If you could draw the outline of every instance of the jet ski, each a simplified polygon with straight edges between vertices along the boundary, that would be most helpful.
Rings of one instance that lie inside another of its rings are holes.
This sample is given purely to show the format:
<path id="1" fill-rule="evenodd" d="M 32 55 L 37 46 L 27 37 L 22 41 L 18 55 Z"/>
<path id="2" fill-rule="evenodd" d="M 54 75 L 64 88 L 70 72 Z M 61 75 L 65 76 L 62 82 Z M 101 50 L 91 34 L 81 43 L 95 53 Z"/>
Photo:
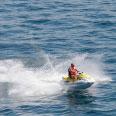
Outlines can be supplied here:
<path id="1" fill-rule="evenodd" d="M 86 89 L 93 85 L 95 81 L 94 79 L 87 74 L 82 72 L 81 74 L 80 72 L 77 78 L 78 79 L 71 79 L 70 77 L 66 76 L 63 77 L 64 85 L 69 89 L 80 89 L 78 90 L 82 89 Z"/>

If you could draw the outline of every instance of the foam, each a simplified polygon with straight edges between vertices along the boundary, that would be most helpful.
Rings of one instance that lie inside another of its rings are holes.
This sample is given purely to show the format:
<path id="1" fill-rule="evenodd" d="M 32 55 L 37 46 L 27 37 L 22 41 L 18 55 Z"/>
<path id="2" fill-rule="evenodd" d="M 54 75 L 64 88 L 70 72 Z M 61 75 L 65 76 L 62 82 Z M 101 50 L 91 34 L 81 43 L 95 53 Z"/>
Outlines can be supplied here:
<path id="1" fill-rule="evenodd" d="M 63 59 L 59 61 L 59 60 L 48 55 L 46 57 L 46 55 L 43 57 L 47 59 L 44 65 L 41 66 L 35 69 L 35 68 L 26 67 L 21 60 L 1 60 L 0 63 L 0 83 L 4 82 L 11 83 L 12 87 L 11 85 L 8 89 L 8 95 L 11 96 L 22 96 L 20 97 L 27 96 L 43 96 L 52 95 L 60 93 L 63 89 L 63 87 L 61 83 L 63 74 L 64 75 L 67 75 L 67 69 L 72 62 L 78 65 L 79 70 L 87 73 L 91 76 L 97 81 L 95 82 L 107 81 L 105 80 L 110 81 L 111 79 L 110 77 L 106 76 L 104 72 L 103 71 L 103 65 L 100 60 L 101 58 L 97 56 L 91 56 L 88 54 L 74 54 L 73 57 L 74 58 L 70 57 L 67 59 Z M 51 57 L 52 59 L 49 58 Z"/>

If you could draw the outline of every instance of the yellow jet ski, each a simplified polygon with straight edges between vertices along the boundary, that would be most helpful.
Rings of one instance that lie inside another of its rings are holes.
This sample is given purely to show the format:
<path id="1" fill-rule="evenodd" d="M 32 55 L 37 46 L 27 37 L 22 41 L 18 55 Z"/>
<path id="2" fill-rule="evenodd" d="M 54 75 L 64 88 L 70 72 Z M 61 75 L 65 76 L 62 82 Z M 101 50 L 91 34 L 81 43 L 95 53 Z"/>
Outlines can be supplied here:
<path id="1" fill-rule="evenodd" d="M 79 73 L 79 75 L 77 79 L 71 79 L 70 77 L 66 76 L 63 77 L 63 80 L 66 86 L 72 89 L 76 89 L 74 88 L 81 89 L 85 89 L 89 87 L 94 83 L 94 79 L 92 78 L 87 74 L 82 72 L 83 73 Z"/>

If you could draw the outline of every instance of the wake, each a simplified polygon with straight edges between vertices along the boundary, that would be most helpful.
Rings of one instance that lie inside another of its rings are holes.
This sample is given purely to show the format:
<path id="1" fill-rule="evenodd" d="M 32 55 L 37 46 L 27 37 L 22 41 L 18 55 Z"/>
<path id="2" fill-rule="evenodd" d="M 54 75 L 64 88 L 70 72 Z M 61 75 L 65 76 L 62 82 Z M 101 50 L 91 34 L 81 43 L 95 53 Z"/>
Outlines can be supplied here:
<path id="1" fill-rule="evenodd" d="M 76 64 L 80 71 L 82 71 L 88 74 L 92 77 L 94 78 L 97 83 L 105 81 L 111 81 L 111 78 L 105 75 L 104 71 L 103 70 L 103 65 L 100 60 L 100 57 L 93 56 L 89 57 L 91 56 L 89 54 L 85 54 L 79 55 L 81 54 L 75 54 L 73 58 L 70 57 L 66 59 L 60 59 L 60 60 L 55 57 L 47 55 L 48 56 L 44 55 L 44 59 L 46 59 L 43 65 L 39 67 L 31 67 L 25 66 L 23 62 L 19 60 L 1 60 L 0 63 L 0 81 L 1 87 L 7 87 L 7 89 L 0 89 L 0 92 L 4 93 L 4 91 L 7 91 L 8 96 L 13 97 L 37 96 L 43 96 L 54 95 L 62 92 L 64 88 L 64 87 L 62 84 L 62 77 L 65 75 L 67 75 L 67 70 L 69 66 L 72 62 Z"/>

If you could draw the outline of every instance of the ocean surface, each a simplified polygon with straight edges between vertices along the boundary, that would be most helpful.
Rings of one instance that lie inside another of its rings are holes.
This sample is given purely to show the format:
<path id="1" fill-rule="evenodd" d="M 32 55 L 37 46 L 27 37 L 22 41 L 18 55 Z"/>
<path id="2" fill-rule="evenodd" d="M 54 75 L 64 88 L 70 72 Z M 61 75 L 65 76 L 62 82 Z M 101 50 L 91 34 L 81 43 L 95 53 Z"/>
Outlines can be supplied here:
<path id="1" fill-rule="evenodd" d="M 0 116 L 116 116 L 116 0 L 0 0 Z M 70 65 L 70 63 L 74 63 L 78 68 L 79 70 L 84 72 L 88 74 L 95 79 L 95 83 L 88 89 L 80 90 L 79 89 L 70 91 L 66 89 L 63 83 L 62 77 L 67 75 L 67 70 Z"/>

